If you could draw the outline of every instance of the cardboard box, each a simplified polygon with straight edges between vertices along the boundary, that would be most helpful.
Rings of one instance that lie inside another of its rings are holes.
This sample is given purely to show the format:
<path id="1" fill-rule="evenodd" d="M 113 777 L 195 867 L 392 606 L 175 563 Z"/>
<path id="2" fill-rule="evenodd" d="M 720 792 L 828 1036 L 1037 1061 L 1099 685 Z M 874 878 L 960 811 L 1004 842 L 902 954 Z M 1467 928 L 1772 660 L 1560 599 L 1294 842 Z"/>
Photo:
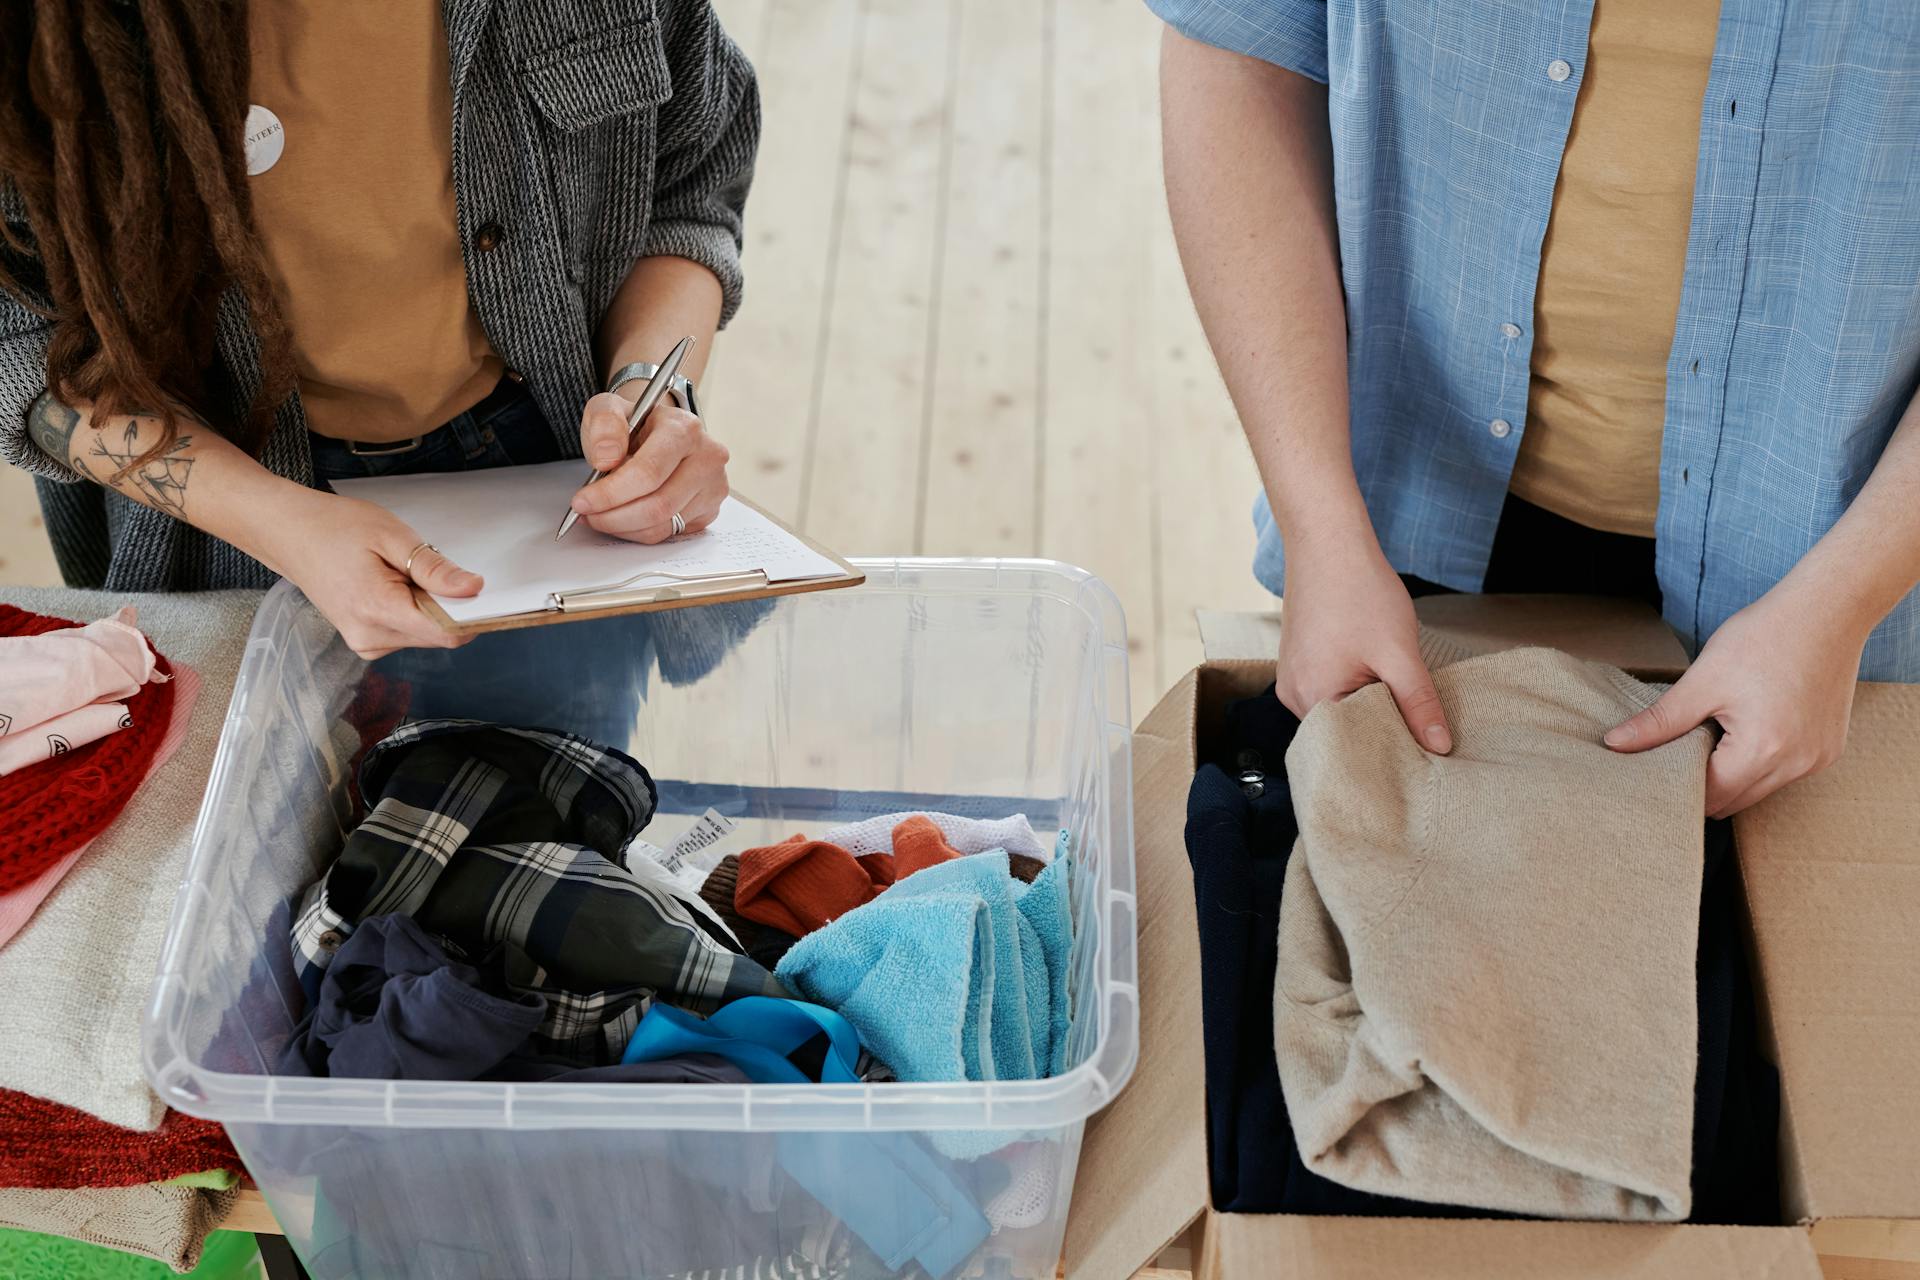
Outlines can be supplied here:
<path id="1" fill-rule="evenodd" d="M 1068 1280 L 1118 1280 L 1150 1264 L 1171 1241 L 1194 1229 L 1195 1274 L 1204 1280 L 1425 1277 L 1604 1277 L 1805 1280 L 1822 1275 L 1814 1246 L 1822 1226 L 1850 1252 L 1880 1238 L 1879 1227 L 1844 1230 L 1836 1219 L 1920 1219 L 1920 686 L 1861 685 L 1846 757 L 1825 773 L 1789 788 L 1736 818 L 1735 839 L 1752 920 L 1756 970 L 1783 1089 L 1783 1200 L 1792 1221 L 1777 1227 L 1335 1218 L 1216 1213 L 1209 1207 L 1195 908 L 1182 835 L 1198 742 L 1226 703 L 1271 683 L 1272 620 L 1203 618 L 1211 656 L 1223 634 L 1246 660 L 1210 660 L 1181 681 L 1140 724 L 1134 747 L 1141 1021 L 1140 1063 L 1125 1094 L 1088 1124 L 1068 1227 L 1064 1268 Z M 1453 597 L 1419 601 L 1423 621 L 1483 651 L 1540 642 L 1625 667 L 1650 679 L 1673 679 L 1687 656 L 1655 614 L 1641 607 L 1563 597 Z"/>

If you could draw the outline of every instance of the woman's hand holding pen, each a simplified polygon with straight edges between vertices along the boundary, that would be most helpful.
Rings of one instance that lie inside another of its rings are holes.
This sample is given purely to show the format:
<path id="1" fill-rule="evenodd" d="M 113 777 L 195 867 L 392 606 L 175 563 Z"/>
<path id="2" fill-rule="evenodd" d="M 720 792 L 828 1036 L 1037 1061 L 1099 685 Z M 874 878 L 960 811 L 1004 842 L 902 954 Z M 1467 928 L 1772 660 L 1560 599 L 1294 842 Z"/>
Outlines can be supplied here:
<path id="1" fill-rule="evenodd" d="M 617 392 L 604 392 L 588 401 L 581 420 L 582 448 L 589 465 L 606 473 L 597 481 L 581 488 L 571 503 L 583 522 L 600 532 L 629 541 L 652 544 L 675 536 L 673 516 L 680 515 L 685 532 L 697 532 L 712 523 L 729 491 L 727 475 L 728 449 L 709 434 L 700 418 L 665 398 L 654 408 L 638 432 L 630 455 L 627 416 L 634 403 Z M 630 384 L 637 397 L 641 383 Z"/>

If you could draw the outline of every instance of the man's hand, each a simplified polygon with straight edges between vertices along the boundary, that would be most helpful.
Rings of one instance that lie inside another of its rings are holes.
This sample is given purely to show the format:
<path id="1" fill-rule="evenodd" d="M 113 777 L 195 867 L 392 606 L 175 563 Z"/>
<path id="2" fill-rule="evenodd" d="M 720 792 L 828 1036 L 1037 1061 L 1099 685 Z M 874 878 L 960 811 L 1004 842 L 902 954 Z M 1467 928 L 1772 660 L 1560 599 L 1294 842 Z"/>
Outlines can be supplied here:
<path id="1" fill-rule="evenodd" d="M 571 506 L 592 529 L 626 540 L 654 544 L 674 536 L 672 516 L 680 514 L 687 532 L 697 532 L 712 523 L 729 491 L 726 469 L 728 449 L 708 434 L 700 418 L 664 399 L 651 412 L 629 457 L 627 417 L 633 402 L 611 392 L 593 396 L 584 409 L 581 427 L 582 448 L 590 465 L 608 474 L 577 492 Z"/>
<path id="2" fill-rule="evenodd" d="M 1725 732 L 1710 757 L 1705 805 L 1710 816 L 1723 818 L 1751 805 L 1789 783 L 1827 767 L 1839 757 L 1845 745 L 1858 670 L 1867 632 L 1843 610 L 1827 607 L 1790 578 L 1729 619 L 1711 637 L 1687 672 L 1651 707 L 1608 732 L 1605 744 L 1620 751 L 1642 751 L 1668 743 L 1713 718 Z"/>
<path id="3" fill-rule="evenodd" d="M 1446 754 L 1453 742 L 1433 681 L 1418 650 L 1418 624 L 1408 592 L 1370 537 L 1353 539 L 1310 556 L 1299 556 L 1289 565 L 1276 676 L 1276 693 L 1293 714 L 1303 717 L 1322 700 L 1341 697 L 1377 680 L 1386 683 L 1414 740 L 1430 751 Z"/>

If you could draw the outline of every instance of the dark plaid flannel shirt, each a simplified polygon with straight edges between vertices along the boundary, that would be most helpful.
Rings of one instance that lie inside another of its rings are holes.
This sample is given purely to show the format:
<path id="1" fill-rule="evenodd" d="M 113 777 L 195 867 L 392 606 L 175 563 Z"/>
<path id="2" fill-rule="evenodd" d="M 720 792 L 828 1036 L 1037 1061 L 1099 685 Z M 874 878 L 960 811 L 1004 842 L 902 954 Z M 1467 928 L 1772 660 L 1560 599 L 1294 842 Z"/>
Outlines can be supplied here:
<path id="1" fill-rule="evenodd" d="M 330 869 L 305 892 L 292 932 L 294 958 L 310 1000 L 336 949 L 362 919 L 395 913 L 409 915 L 470 963 L 497 964 L 508 987 L 545 996 L 549 1010 L 532 1047 L 541 1053 L 591 1065 L 616 1061 L 653 996 L 701 1013 L 744 995 L 788 995 L 762 966 L 750 959 L 697 898 L 648 866 L 629 870 L 625 851 L 654 813 L 658 794 L 641 765 L 621 753 L 570 734 L 457 720 L 428 720 L 405 725 L 370 750 L 361 768 L 361 790 L 371 808 Z"/>

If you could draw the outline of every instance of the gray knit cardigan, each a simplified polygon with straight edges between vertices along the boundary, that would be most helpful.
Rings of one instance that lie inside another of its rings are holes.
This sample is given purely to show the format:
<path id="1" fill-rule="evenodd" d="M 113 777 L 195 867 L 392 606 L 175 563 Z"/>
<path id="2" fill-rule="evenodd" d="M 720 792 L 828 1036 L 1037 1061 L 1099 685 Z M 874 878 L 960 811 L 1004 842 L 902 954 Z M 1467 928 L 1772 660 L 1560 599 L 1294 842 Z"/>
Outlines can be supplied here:
<path id="1" fill-rule="evenodd" d="M 723 31 L 707 0 L 442 0 L 451 55 L 454 185 L 469 291 L 495 352 L 522 375 L 567 454 L 579 456 L 578 414 L 598 385 L 592 342 L 599 320 L 634 261 L 646 255 L 682 256 L 710 267 L 724 286 L 723 324 L 739 303 L 741 225 L 761 124 L 753 68 Z M 35 446 L 25 431 L 26 410 L 45 387 L 49 325 L 33 310 L 0 291 L 0 457 L 33 473 L 59 565 L 69 584 L 121 591 L 188 590 L 267 586 L 274 576 L 256 561 L 216 538 L 83 480 Z M 206 407 L 213 420 L 241 413 L 260 383 L 259 348 L 237 294 L 222 301 L 218 339 L 223 401 Z M 313 483 L 304 414 L 296 396 L 280 409 L 260 459 L 272 472 L 304 484 Z M 25 236 L 24 213 L 16 194 L 0 185 L 0 211 Z M 476 248 L 476 232 L 496 228 L 494 248 Z"/>

